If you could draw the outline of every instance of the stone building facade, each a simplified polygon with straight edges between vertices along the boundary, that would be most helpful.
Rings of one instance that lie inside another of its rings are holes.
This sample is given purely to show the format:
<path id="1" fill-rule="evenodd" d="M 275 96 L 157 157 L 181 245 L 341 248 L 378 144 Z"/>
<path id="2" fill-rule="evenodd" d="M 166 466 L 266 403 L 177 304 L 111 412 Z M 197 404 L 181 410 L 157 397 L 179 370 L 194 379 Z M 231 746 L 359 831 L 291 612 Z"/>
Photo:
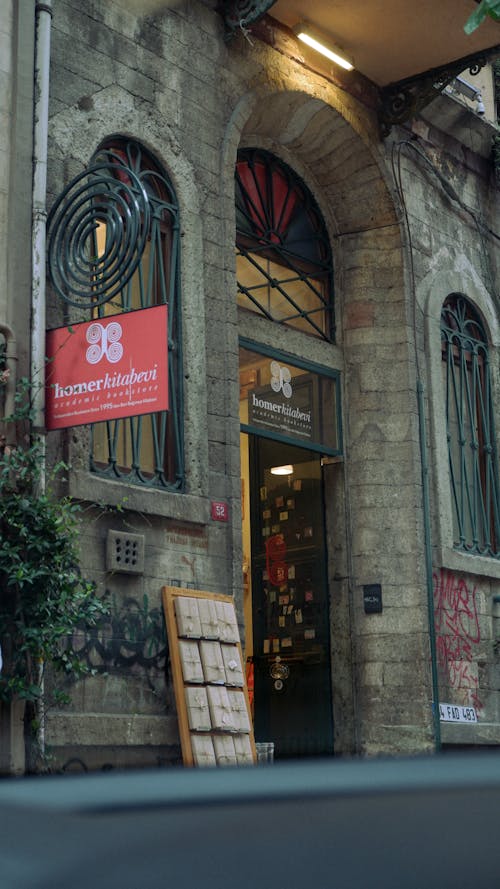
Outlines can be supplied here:
<path id="1" fill-rule="evenodd" d="M 409 754 L 432 751 L 438 745 L 497 745 L 500 740 L 500 678 L 497 651 L 500 564 L 496 438 L 491 410 L 471 410 L 480 442 L 488 425 L 490 463 L 470 471 L 483 494 L 470 510 L 483 528 L 476 534 L 466 514 L 468 456 L 449 445 L 459 410 L 448 410 L 443 372 L 442 306 L 476 324 L 474 343 L 485 337 L 479 361 L 480 391 L 491 396 L 493 415 L 499 402 L 499 312 L 496 298 L 499 219 L 491 146 L 496 127 L 455 96 L 445 92 L 414 119 L 381 138 L 375 103 L 355 93 L 271 40 L 241 33 L 228 42 L 215 1 L 189 0 L 145 16 L 121 2 L 56 0 L 52 3 L 47 172 L 48 209 L 106 148 L 123 151 L 131 144 L 169 184 L 178 211 L 177 364 L 173 378 L 183 463 L 174 483 L 150 484 L 105 470 L 95 449 L 88 424 L 48 433 L 48 460 L 63 456 L 69 463 L 68 492 L 84 504 L 80 541 L 82 572 L 95 580 L 111 606 L 108 621 L 81 638 L 82 654 L 97 673 L 73 687 L 71 706 L 47 712 L 44 736 L 57 768 L 151 766 L 179 762 L 180 750 L 161 600 L 164 584 L 234 594 L 255 689 L 256 740 L 276 740 L 276 756 Z M 304 324 L 279 323 L 237 297 L 235 167 L 251 148 L 262 164 L 276 158 L 321 219 L 331 247 L 335 333 L 319 335 Z M 0 196 L 0 333 L 15 344 L 19 373 L 29 372 L 31 291 L 30 234 L 35 15 L 32 2 L 3 0 L 0 27 L 3 91 Z M 261 368 L 271 360 L 312 382 L 331 380 L 332 439 L 321 428 L 308 443 L 282 431 L 259 437 L 258 421 L 240 413 L 249 391 L 270 392 Z M 257 535 L 279 536 L 302 508 L 294 534 L 318 542 L 309 562 L 289 547 L 286 583 L 270 585 Z M 47 329 L 90 320 L 96 312 L 65 303 L 49 280 L 46 289 Z M 286 491 L 269 488 L 269 469 L 280 454 L 296 469 Z M 472 373 L 470 351 L 451 336 L 451 375 L 464 357 L 463 386 Z M 279 611 L 275 631 L 260 625 L 262 589 Z M 282 689 L 265 678 L 277 654 L 290 668 Z M 14 771 L 15 718 L 3 745 Z M 137 565 L 119 565 L 120 545 L 139 555 Z M 297 648 L 303 624 L 310 647 Z M 454 459 L 463 467 L 459 482 L 453 473 Z"/>

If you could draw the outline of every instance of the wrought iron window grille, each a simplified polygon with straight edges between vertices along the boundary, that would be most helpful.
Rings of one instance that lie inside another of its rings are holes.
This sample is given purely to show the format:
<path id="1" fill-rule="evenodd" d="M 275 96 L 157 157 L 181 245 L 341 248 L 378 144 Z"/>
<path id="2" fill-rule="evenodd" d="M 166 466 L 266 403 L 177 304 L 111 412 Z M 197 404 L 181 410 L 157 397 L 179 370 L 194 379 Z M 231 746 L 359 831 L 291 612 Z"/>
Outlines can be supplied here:
<path id="1" fill-rule="evenodd" d="M 445 300 L 441 317 L 441 338 L 445 397 L 449 469 L 455 548 L 464 552 L 500 558 L 500 491 L 488 344 L 487 338 L 481 319 L 471 304 L 462 296 L 455 294 Z"/>
<path id="2" fill-rule="evenodd" d="M 92 292 L 102 293 L 93 304 L 94 317 L 102 317 L 161 304 L 168 304 L 168 331 L 169 411 L 108 421 L 91 426 L 91 445 L 90 468 L 99 475 L 145 486 L 179 491 L 183 489 L 184 471 L 182 427 L 183 405 L 182 401 L 179 256 L 180 240 L 178 207 L 172 187 L 166 175 L 151 155 L 137 142 L 114 139 L 106 143 L 92 159 L 90 168 L 103 167 L 107 170 L 105 187 L 100 195 L 93 192 L 94 210 L 91 233 L 93 262 Z M 132 212 L 136 190 L 146 195 L 148 209 L 130 235 L 130 242 L 144 228 L 144 241 L 138 262 L 130 275 L 127 271 L 108 299 L 104 299 L 105 291 L 101 278 L 105 264 L 103 257 L 113 256 L 121 248 L 120 226 L 108 212 L 107 204 L 117 202 L 126 220 Z M 132 190 L 132 195 L 125 203 L 117 200 L 124 188 Z"/>
<path id="3" fill-rule="evenodd" d="M 236 242 L 238 305 L 260 314 L 269 320 L 296 328 L 330 341 L 334 339 L 333 282 L 333 262 L 328 234 L 319 209 L 308 189 L 290 167 L 269 152 L 258 149 L 245 149 L 239 152 L 236 168 Z"/>

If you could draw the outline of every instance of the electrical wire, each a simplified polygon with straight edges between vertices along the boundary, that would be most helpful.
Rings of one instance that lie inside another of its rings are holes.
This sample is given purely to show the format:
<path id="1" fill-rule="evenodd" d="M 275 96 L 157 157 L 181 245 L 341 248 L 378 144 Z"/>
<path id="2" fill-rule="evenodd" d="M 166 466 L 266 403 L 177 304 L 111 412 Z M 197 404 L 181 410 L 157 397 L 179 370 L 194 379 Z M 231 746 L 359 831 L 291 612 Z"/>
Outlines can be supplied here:
<path id="1" fill-rule="evenodd" d="M 413 327 L 413 336 L 417 377 L 420 378 L 420 364 L 419 353 L 417 347 L 417 321 L 416 314 L 417 308 L 415 274 L 414 261 L 414 252 L 411 229 L 404 190 L 401 166 L 401 155 L 403 146 L 412 144 L 408 139 L 397 143 L 393 143 L 391 154 L 391 163 L 394 180 L 401 208 L 402 208 L 408 247 L 409 266 L 410 276 L 410 294 L 412 299 L 413 313 L 412 319 Z"/>
<path id="2" fill-rule="evenodd" d="M 438 181 L 448 198 L 470 216 L 477 230 L 483 254 L 484 275 L 488 280 L 489 290 L 492 296 L 495 292 L 495 286 L 486 239 L 487 235 L 500 242 L 500 234 L 486 224 L 476 211 L 465 203 L 460 197 L 451 183 L 435 165 L 425 152 L 416 142 L 419 137 L 415 135 L 410 139 L 406 139 L 393 143 L 391 153 L 391 164 L 394 182 L 402 211 L 408 245 L 409 262 L 410 266 L 411 292 L 413 303 L 413 329 L 416 367 L 418 377 L 420 377 L 420 361 L 417 346 L 417 308 L 413 240 L 402 176 L 401 158 L 403 148 L 409 149 L 424 161 Z"/>
<path id="3" fill-rule="evenodd" d="M 411 139 L 402 140 L 392 146 L 392 158 L 396 148 L 398 152 L 398 180 L 397 185 L 399 197 L 407 220 L 405 198 L 402 186 L 400 161 L 402 147 L 408 147 L 424 161 L 437 179 L 450 200 L 455 203 L 472 218 L 479 236 L 483 253 L 485 275 L 488 279 L 489 287 L 491 294 L 495 294 L 495 283 L 491 268 L 491 263 L 486 243 L 485 236 L 489 236 L 500 243 L 500 234 L 488 225 L 475 210 L 462 200 L 452 185 L 439 169 L 435 165 L 428 156 L 416 143 L 417 135 Z M 393 164 L 393 175 L 394 173 L 394 162 Z"/>

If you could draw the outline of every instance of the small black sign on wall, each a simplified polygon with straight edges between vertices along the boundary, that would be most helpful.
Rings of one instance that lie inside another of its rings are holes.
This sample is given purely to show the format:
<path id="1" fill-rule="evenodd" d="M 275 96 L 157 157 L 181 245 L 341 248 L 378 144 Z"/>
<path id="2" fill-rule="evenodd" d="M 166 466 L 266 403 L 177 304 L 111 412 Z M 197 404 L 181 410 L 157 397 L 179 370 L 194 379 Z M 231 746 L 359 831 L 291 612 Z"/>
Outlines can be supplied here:
<path id="1" fill-rule="evenodd" d="M 365 613 L 382 613 L 382 589 L 380 584 L 363 585 L 363 593 L 364 609 Z"/>

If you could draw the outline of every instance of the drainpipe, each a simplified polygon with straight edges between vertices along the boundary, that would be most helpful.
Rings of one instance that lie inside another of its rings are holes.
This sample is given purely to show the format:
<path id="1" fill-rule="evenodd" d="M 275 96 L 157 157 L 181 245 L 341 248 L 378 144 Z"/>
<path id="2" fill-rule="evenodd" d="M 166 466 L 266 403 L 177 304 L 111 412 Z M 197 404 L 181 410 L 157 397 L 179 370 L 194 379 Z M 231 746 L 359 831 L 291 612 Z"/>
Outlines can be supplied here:
<path id="1" fill-rule="evenodd" d="M 32 283 L 31 306 L 31 381 L 33 386 L 34 428 L 37 433 L 44 435 L 45 331 L 46 327 L 45 310 L 46 221 L 47 215 L 46 200 L 48 126 L 50 55 L 50 46 L 52 7 L 52 0 L 37 3 L 35 8 L 36 24 L 34 123 L 34 147 L 32 213 Z"/>
<path id="2" fill-rule="evenodd" d="M 36 3 L 35 12 L 35 59 L 33 184 L 32 203 L 32 279 L 31 302 L 31 362 L 30 366 L 34 420 L 33 430 L 40 440 L 42 460 L 39 493 L 45 493 L 45 422 L 44 418 L 45 348 L 46 314 L 45 310 L 46 224 L 47 215 L 46 204 L 50 62 L 50 48 L 52 9 L 52 0 Z M 37 706 L 38 740 L 42 756 L 45 749 L 45 735 L 43 689 L 43 662 L 39 663 L 39 680 L 42 693 Z"/>
<path id="3" fill-rule="evenodd" d="M 434 728 L 435 742 L 435 748 L 437 752 L 441 749 L 441 739 L 439 701 L 439 686 L 437 664 L 435 624 L 434 615 L 434 600 L 430 519 L 428 468 L 427 455 L 424 398 L 424 388 L 422 382 L 417 380 L 417 392 L 421 461 L 422 490 L 423 494 L 424 539 L 428 612 L 430 646 Z"/>

